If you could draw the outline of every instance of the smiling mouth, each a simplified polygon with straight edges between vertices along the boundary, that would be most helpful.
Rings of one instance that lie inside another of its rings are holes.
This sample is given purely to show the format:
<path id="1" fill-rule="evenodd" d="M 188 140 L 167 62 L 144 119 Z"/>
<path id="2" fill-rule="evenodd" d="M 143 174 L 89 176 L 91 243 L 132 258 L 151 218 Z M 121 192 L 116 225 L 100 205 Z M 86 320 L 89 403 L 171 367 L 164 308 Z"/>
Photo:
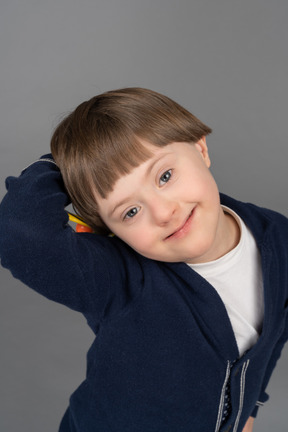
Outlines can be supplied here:
<path id="1" fill-rule="evenodd" d="M 167 240 L 174 238 L 180 238 L 186 235 L 189 230 L 191 221 L 194 213 L 194 207 L 193 209 L 183 224 L 172 233 L 164 239 Z"/>

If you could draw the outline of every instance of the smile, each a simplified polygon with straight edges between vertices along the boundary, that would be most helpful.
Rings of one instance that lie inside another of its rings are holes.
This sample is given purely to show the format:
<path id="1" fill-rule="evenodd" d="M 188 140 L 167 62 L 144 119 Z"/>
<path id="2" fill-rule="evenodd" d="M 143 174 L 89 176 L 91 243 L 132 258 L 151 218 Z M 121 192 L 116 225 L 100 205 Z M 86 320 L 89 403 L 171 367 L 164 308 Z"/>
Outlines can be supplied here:
<path id="1" fill-rule="evenodd" d="M 184 223 L 171 234 L 164 239 L 166 240 L 175 239 L 179 239 L 183 237 L 189 232 L 192 219 L 194 213 L 194 209 L 193 209 Z"/>

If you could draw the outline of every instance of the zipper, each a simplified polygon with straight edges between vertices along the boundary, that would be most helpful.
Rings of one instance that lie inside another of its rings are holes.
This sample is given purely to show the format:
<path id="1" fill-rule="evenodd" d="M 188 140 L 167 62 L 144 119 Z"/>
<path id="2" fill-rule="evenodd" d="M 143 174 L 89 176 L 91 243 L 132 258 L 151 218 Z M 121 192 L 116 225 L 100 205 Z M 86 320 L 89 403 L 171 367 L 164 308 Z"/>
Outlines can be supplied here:
<path id="1" fill-rule="evenodd" d="M 242 413 L 244 400 L 245 386 L 246 374 L 249 364 L 250 360 L 249 359 L 243 364 L 242 368 L 240 382 L 240 394 L 239 407 L 238 411 L 237 416 L 234 427 L 233 432 L 237 432 L 237 430 L 239 423 L 240 418 Z"/>
<path id="2" fill-rule="evenodd" d="M 219 405 L 218 412 L 217 420 L 215 430 L 215 432 L 218 432 L 220 428 L 222 420 L 223 411 L 225 398 L 226 387 L 230 376 L 231 367 L 230 365 L 230 361 L 228 360 L 227 362 L 226 373 L 224 381 L 222 388 Z"/>

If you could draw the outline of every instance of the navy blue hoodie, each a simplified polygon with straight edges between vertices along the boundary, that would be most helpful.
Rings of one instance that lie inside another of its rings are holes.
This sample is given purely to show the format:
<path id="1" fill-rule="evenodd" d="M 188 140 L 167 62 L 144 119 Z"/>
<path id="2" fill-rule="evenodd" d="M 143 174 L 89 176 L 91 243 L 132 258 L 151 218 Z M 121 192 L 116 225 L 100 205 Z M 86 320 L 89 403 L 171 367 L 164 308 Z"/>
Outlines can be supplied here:
<path id="1" fill-rule="evenodd" d="M 65 207 L 69 202 L 59 170 L 53 162 L 42 160 L 28 167 L 20 177 L 7 178 L 7 193 L 0 206 L 0 253 L 2 265 L 12 271 L 12 275 L 48 298 L 83 313 L 96 337 L 88 353 L 87 362 L 87 377 L 70 398 L 70 403 L 60 426 L 60 432 L 241 432 L 249 416 L 256 416 L 257 408 L 267 400 L 265 389 L 288 335 L 287 310 L 288 302 L 288 222 L 285 217 L 274 212 L 221 195 L 221 202 L 235 211 L 252 231 L 261 254 L 263 270 L 265 309 L 263 328 L 258 342 L 240 358 L 234 334 L 224 304 L 214 288 L 204 279 L 184 263 L 166 263 L 150 260 L 138 254 L 119 239 L 87 233 L 76 234 L 69 225 Z M 231 411 L 227 421 L 222 422 L 227 387 L 231 397 Z"/>

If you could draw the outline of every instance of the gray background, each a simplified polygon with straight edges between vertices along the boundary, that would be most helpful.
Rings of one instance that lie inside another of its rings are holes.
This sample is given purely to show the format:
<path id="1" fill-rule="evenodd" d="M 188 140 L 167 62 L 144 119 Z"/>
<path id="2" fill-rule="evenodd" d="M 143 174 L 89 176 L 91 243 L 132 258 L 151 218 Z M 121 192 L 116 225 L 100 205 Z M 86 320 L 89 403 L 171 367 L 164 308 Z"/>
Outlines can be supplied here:
<path id="1" fill-rule="evenodd" d="M 49 151 L 50 136 L 61 115 L 97 93 L 125 86 L 143 86 L 164 93 L 181 103 L 214 129 L 214 133 L 208 138 L 213 172 L 221 190 L 236 197 L 275 209 L 287 215 L 287 166 L 288 36 L 287 32 L 288 0 L 246 0 L 242 1 L 220 0 L 80 0 L 2 0 L 0 8 L 1 90 L 0 123 L 1 136 L 0 181 L 0 198 L 5 193 L 4 180 L 7 175 L 15 174 L 40 155 Z M 0 432 L 56 432 L 70 395 L 84 377 L 86 352 L 92 340 L 92 334 L 81 316 L 35 294 L 1 268 L 1 368 Z M 288 405 L 287 347 L 269 386 L 271 400 L 261 411 L 255 425 L 255 432 L 285 431 Z"/>

